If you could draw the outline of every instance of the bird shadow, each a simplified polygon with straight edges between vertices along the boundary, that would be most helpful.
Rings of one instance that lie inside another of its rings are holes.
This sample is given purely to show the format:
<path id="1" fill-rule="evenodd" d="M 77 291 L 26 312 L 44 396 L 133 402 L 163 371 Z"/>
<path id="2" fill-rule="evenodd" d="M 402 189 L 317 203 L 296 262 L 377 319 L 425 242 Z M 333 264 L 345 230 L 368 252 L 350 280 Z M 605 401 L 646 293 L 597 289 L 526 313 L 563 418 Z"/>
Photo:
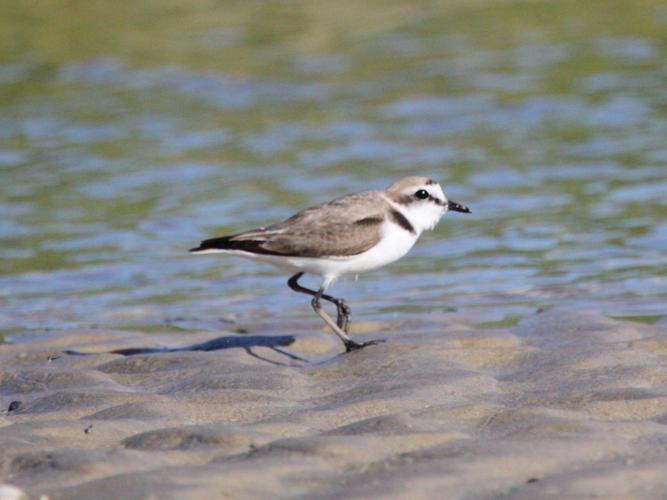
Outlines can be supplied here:
<path id="1" fill-rule="evenodd" d="M 261 347 L 266 347 L 281 355 L 286 357 L 293 361 L 297 361 L 301 363 L 309 363 L 307 360 L 280 348 L 293 344 L 296 340 L 294 336 L 288 335 L 275 336 L 261 335 L 248 335 L 246 336 L 223 336 L 199 343 L 176 348 L 163 348 L 135 347 L 113 350 L 106 353 L 130 356 L 144 354 L 152 354 L 178 352 L 202 351 L 206 352 L 234 348 L 242 348 L 252 357 L 278 366 L 295 366 L 290 364 L 268 358 L 256 353 L 252 348 Z M 67 350 L 63 352 L 69 355 L 82 356 L 100 353 L 90 353 L 73 350 Z"/>

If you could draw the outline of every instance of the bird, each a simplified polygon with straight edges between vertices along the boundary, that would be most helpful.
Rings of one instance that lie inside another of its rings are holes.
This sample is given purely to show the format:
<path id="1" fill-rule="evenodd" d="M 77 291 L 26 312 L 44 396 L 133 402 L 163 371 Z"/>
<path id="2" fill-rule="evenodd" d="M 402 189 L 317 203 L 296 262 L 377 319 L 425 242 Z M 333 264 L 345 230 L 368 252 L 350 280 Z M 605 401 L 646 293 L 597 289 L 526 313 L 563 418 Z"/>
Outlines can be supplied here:
<path id="1" fill-rule="evenodd" d="M 409 176 L 396 181 L 384 190 L 372 190 L 346 195 L 324 203 L 307 208 L 278 223 L 226 236 L 203 240 L 198 247 L 188 250 L 195 254 L 221 253 L 234 255 L 273 265 L 292 274 L 287 283 L 291 290 L 311 296 L 312 308 L 344 344 L 347 353 L 384 341 L 374 340 L 362 343 L 352 340 L 349 335 L 351 309 L 344 300 L 325 293 L 338 277 L 373 270 L 393 262 L 406 255 L 424 231 L 433 229 L 446 212 L 472 213 L 468 207 L 447 199 L 439 183 L 427 177 Z M 317 290 L 307 288 L 299 284 L 299 279 L 306 273 L 319 276 L 322 282 Z M 322 307 L 322 299 L 336 305 L 337 317 L 335 322 Z"/>

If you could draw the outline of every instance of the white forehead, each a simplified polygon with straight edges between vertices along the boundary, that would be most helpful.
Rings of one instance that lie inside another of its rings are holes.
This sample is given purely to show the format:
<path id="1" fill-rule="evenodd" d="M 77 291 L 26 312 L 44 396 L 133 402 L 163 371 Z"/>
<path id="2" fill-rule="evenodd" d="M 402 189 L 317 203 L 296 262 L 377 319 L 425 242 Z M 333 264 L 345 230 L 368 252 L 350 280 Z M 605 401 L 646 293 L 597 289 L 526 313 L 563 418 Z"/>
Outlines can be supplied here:
<path id="1" fill-rule="evenodd" d="M 440 200 L 446 200 L 446 198 L 441 187 L 440 187 L 439 183 L 432 181 L 416 183 L 405 187 L 401 194 L 410 195 L 415 193 L 421 189 L 425 190 L 432 196 Z"/>

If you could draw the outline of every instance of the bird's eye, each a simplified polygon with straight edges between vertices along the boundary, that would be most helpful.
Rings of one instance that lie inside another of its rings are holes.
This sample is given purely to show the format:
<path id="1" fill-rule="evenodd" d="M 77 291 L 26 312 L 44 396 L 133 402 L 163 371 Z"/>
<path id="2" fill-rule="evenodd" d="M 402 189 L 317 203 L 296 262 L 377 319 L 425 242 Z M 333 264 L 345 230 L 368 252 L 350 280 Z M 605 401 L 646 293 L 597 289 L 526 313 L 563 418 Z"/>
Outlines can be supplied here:
<path id="1" fill-rule="evenodd" d="M 415 192 L 414 196 L 419 199 L 425 199 L 429 197 L 429 194 L 426 190 L 422 189 L 421 189 L 416 192 Z"/>

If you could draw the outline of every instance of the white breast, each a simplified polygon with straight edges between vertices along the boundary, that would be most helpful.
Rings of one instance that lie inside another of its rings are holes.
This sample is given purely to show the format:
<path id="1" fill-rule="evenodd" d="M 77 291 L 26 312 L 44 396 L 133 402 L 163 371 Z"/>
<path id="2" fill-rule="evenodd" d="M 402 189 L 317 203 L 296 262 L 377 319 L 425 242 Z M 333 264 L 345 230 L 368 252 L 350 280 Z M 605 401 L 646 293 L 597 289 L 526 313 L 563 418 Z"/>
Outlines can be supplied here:
<path id="1" fill-rule="evenodd" d="M 374 269 L 388 264 L 404 256 L 413 246 L 417 240 L 418 236 L 402 228 L 393 222 L 385 221 L 380 231 L 380 239 L 378 244 L 365 252 L 351 257 L 336 259 L 336 261 L 341 263 L 341 274 L 353 274 Z"/>

